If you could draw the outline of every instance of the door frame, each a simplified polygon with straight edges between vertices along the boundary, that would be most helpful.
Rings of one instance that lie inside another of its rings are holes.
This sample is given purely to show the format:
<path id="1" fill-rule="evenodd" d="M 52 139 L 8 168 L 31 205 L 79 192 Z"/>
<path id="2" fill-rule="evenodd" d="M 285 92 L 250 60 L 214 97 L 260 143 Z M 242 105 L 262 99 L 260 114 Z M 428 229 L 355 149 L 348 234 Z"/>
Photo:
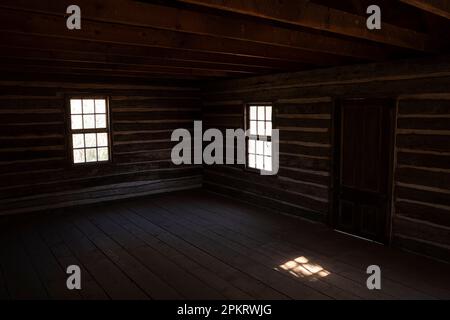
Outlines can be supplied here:
<path id="1" fill-rule="evenodd" d="M 388 102 L 389 117 L 391 124 L 389 135 L 389 156 L 388 176 L 386 218 L 382 240 L 382 244 L 390 245 L 392 232 L 391 232 L 394 204 L 394 193 L 395 157 L 396 151 L 395 144 L 397 121 L 397 99 L 390 97 L 373 98 L 369 97 L 364 98 L 352 97 L 350 98 L 335 98 L 333 104 L 331 114 L 331 127 L 330 131 L 331 135 L 331 157 L 332 161 L 330 169 L 330 207 L 327 222 L 329 226 L 336 230 L 337 224 L 337 219 L 339 212 L 339 198 L 340 190 L 341 168 L 342 141 L 341 143 L 343 126 L 342 125 L 342 106 L 344 101 L 353 100 L 378 100 Z M 367 240 L 376 242 L 373 240 L 367 239 Z"/>

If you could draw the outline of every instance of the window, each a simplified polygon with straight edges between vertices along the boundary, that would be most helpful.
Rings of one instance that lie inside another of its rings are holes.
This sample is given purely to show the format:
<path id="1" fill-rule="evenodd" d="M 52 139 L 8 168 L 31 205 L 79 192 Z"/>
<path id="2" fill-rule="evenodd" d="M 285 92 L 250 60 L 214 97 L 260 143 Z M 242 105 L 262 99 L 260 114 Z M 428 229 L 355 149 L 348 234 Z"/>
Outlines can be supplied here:
<path id="1" fill-rule="evenodd" d="M 250 168 L 268 171 L 272 171 L 272 143 L 271 139 L 272 133 L 272 105 L 248 105 L 247 110 L 247 128 L 249 128 L 249 135 L 247 141 L 247 166 Z"/>
<path id="2" fill-rule="evenodd" d="M 73 163 L 77 164 L 82 163 L 98 162 L 109 161 L 109 127 L 108 106 L 106 98 L 70 98 L 70 119 L 71 124 L 70 129 L 72 145 Z"/>

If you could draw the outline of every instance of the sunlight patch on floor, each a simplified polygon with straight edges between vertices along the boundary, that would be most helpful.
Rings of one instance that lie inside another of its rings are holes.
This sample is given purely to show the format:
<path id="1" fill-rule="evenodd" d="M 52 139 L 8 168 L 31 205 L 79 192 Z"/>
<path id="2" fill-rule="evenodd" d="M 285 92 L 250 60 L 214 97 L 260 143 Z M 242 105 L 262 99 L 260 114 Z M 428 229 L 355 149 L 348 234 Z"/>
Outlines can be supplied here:
<path id="1" fill-rule="evenodd" d="M 326 270 L 321 266 L 317 264 L 310 262 L 310 260 L 303 256 L 301 256 L 286 262 L 278 267 L 280 268 L 274 268 L 280 271 L 284 270 L 285 271 L 296 277 L 324 277 L 329 276 L 330 272 Z"/>

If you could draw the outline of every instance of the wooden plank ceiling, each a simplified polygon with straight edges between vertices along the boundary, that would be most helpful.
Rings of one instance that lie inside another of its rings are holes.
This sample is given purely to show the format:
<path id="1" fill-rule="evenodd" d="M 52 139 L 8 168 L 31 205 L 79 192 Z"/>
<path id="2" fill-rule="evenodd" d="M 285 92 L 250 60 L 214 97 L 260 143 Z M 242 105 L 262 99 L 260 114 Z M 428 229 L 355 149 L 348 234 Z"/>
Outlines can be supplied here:
<path id="1" fill-rule="evenodd" d="M 3 79 L 21 79 L 27 76 L 35 78 L 57 78 L 65 75 L 98 78 L 118 78 L 133 81 L 143 81 L 158 78 L 200 79 L 245 77 L 256 75 L 403 58 L 443 54 L 449 52 L 450 8 L 448 0 L 355 1 L 307 0 L 181 0 L 177 1 L 77 0 L 82 15 L 81 30 L 67 30 L 66 25 L 66 9 L 74 1 L 62 0 L 2 0 L 0 4 L 0 69 Z M 366 7 L 371 4 L 378 4 L 382 9 L 382 30 L 370 31 L 366 28 Z"/>

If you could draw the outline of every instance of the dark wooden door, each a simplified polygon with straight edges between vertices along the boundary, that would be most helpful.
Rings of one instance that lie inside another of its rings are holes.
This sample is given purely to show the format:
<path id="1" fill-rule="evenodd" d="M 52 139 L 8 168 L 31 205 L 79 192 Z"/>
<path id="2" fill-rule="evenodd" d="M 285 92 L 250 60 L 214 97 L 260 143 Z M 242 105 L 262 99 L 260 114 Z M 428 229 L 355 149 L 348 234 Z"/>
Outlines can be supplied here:
<path id="1" fill-rule="evenodd" d="M 392 136 L 392 128 L 394 120 L 394 105 L 391 100 L 383 99 L 342 100 L 338 107 L 338 154 L 339 166 L 336 184 L 337 188 L 337 203 L 334 218 L 334 224 L 336 229 L 369 239 L 385 243 L 387 239 L 388 221 L 390 208 L 392 151 L 393 147 Z"/>

